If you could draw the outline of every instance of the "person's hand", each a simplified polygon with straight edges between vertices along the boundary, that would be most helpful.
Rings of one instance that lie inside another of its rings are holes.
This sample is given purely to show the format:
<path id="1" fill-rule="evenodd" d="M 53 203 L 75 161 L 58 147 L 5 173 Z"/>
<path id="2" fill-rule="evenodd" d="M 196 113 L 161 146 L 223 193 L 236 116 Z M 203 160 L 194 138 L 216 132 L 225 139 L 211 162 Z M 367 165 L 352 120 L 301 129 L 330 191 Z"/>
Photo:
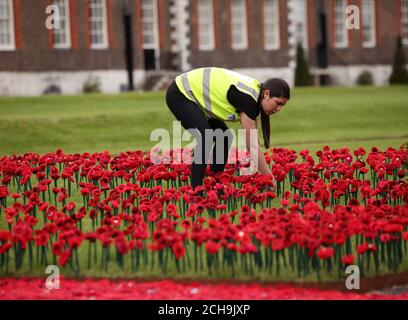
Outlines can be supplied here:
<path id="1" fill-rule="evenodd" d="M 277 182 L 275 178 L 272 178 L 272 186 L 274 190 L 276 190 L 277 184 Z"/>
<path id="2" fill-rule="evenodd" d="M 273 191 L 276 191 L 277 185 L 277 181 L 273 175 L 272 176 L 272 187 Z"/>
<path id="3" fill-rule="evenodd" d="M 272 190 L 272 191 L 276 191 L 277 185 L 277 181 L 273 175 L 274 174 L 270 173 L 266 175 L 266 176 L 268 183 L 270 186 Z"/>

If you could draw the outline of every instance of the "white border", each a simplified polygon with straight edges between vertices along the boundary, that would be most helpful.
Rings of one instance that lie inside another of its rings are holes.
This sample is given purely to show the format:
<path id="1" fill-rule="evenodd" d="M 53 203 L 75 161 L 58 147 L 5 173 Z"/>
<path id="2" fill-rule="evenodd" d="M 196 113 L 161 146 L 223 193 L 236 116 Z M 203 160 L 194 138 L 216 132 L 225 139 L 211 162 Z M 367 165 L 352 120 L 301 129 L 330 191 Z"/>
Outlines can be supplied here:
<path id="1" fill-rule="evenodd" d="M 121 86 L 126 86 L 128 83 L 128 74 L 126 70 L 103 70 L 81 71 L 64 71 L 50 70 L 52 71 L 34 72 L 6 72 L 0 71 L 0 96 L 38 96 L 43 95 L 45 89 L 51 85 L 55 85 L 59 87 L 63 95 L 79 95 L 83 94 L 83 89 L 84 83 L 88 81 L 91 77 L 99 79 L 101 92 L 108 94 L 121 93 Z M 140 69 L 133 70 L 135 88 L 138 90 L 142 89 L 145 79 L 145 71 Z"/>
<path id="2" fill-rule="evenodd" d="M 171 13 L 171 17 L 169 23 L 171 28 L 170 37 L 171 41 L 171 45 L 170 49 L 174 56 L 172 60 L 172 64 L 175 69 L 180 69 L 181 72 L 185 72 L 191 69 L 191 65 L 189 61 L 191 54 L 190 46 L 191 40 L 189 36 L 191 28 L 190 22 L 189 5 L 189 0 L 180 0 L 176 2 L 170 2 L 169 12 Z"/>

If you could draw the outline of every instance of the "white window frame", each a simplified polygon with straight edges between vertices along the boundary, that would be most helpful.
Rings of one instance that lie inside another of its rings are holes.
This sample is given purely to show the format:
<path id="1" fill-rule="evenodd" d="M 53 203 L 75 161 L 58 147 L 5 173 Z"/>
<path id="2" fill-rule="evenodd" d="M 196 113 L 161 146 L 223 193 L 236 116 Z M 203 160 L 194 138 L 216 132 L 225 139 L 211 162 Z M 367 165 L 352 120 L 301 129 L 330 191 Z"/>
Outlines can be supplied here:
<path id="1" fill-rule="evenodd" d="M 89 6 L 89 22 L 90 38 L 91 46 L 90 44 L 91 49 L 106 49 L 109 47 L 108 30 L 107 8 L 106 0 L 90 0 Z M 100 1 L 102 5 L 102 24 L 103 22 L 102 31 L 102 43 L 93 43 L 92 40 L 93 39 L 92 34 L 92 26 L 93 18 L 91 15 L 91 10 L 92 2 L 94 1 Z"/>
<path id="2" fill-rule="evenodd" d="M 247 18 L 247 9 L 246 0 L 233 0 L 231 3 L 231 23 L 230 27 L 231 33 L 231 45 L 232 49 L 239 50 L 247 49 L 248 45 L 248 41 Z M 234 32 L 241 32 L 242 38 L 242 42 L 238 43 L 234 42 Z M 241 29 L 237 31 L 234 27 L 234 24 L 238 24 L 239 22 L 241 25 Z M 234 10 L 238 10 L 237 14 L 235 14 Z M 239 21 L 238 19 L 239 16 Z"/>
<path id="3" fill-rule="evenodd" d="M 215 49 L 214 20 L 214 5 L 213 0 L 198 0 L 198 25 L 199 45 L 199 49 L 205 51 L 209 51 Z M 208 37 L 208 43 L 202 43 L 205 41 L 202 41 L 204 37 Z M 203 19 L 206 23 L 202 23 Z M 203 18 L 205 16 L 205 21 Z"/>
<path id="4" fill-rule="evenodd" d="M 60 5 L 59 7 L 61 1 L 64 5 L 64 9 L 65 15 L 63 16 L 61 15 L 60 26 L 62 21 L 64 22 L 64 30 L 60 29 L 59 30 L 55 29 L 54 32 L 54 45 L 53 45 L 55 49 L 66 49 L 71 48 L 72 43 L 71 41 L 71 37 L 70 8 L 69 0 L 53 0 L 53 5 L 57 5 L 61 14 L 61 8 Z M 65 43 L 56 43 L 55 40 L 55 34 L 59 32 L 60 33 L 64 32 L 65 34 Z"/>
<path id="5" fill-rule="evenodd" d="M 6 44 L 4 44 L 0 43 L 0 51 L 13 51 L 16 49 L 15 36 L 15 28 L 14 15 L 14 11 L 13 0 L 1 0 L 3 1 L 7 3 L 8 3 L 9 10 L 10 10 L 8 19 L 9 23 L 9 29 L 10 43 Z"/>
<path id="6" fill-rule="evenodd" d="M 348 31 L 346 27 L 346 20 L 347 16 L 346 11 L 347 4 L 346 0 L 334 0 L 334 11 L 333 9 L 334 18 L 333 16 L 334 22 L 334 43 L 336 48 L 345 48 L 349 47 L 349 36 Z M 343 39 L 340 43 L 339 40 L 338 42 L 337 35 L 342 34 Z M 340 6 L 338 5 L 340 2 Z M 341 16 L 341 18 L 338 17 Z"/>
<path id="7" fill-rule="evenodd" d="M 402 0 L 401 3 L 401 33 L 402 41 L 403 45 L 408 46 L 408 0 Z"/>
<path id="8" fill-rule="evenodd" d="M 376 0 L 362 0 L 362 12 L 361 17 L 362 21 L 363 41 L 363 47 L 368 48 L 372 48 L 376 46 Z M 366 27 L 370 28 L 369 29 L 369 41 L 365 41 L 366 33 Z"/>
<path id="9" fill-rule="evenodd" d="M 307 4 L 307 0 L 294 0 L 295 4 L 294 8 L 295 30 L 296 44 L 301 43 L 304 50 L 305 50 L 306 53 L 308 48 L 309 47 L 308 42 L 308 23 Z"/>
<path id="10" fill-rule="evenodd" d="M 143 49 L 151 49 L 158 50 L 159 46 L 159 40 L 158 19 L 158 15 L 157 0 L 150 0 L 149 8 L 150 6 L 153 12 L 152 17 L 148 17 L 148 18 L 144 15 L 145 7 L 144 9 L 145 4 L 141 0 L 142 23 L 142 35 L 143 39 L 142 44 Z M 153 43 L 145 43 L 144 36 L 146 31 L 144 27 L 144 22 L 147 20 L 153 24 L 152 37 L 153 35 Z"/>
<path id="11" fill-rule="evenodd" d="M 267 50 L 276 50 L 280 49 L 280 19 L 279 0 L 264 0 L 264 6 L 263 10 L 264 14 L 263 16 L 264 34 L 264 48 Z"/>

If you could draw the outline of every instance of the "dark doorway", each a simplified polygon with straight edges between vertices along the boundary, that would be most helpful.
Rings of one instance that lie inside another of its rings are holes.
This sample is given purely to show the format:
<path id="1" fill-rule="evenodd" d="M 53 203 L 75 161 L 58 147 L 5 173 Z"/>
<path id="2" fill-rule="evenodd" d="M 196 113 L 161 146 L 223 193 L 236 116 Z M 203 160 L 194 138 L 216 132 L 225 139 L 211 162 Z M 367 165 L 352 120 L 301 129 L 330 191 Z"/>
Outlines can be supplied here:
<path id="1" fill-rule="evenodd" d="M 323 74 L 319 76 L 319 80 L 320 86 L 330 86 L 332 84 L 330 75 L 328 74 Z"/>
<path id="2" fill-rule="evenodd" d="M 145 49 L 144 52 L 144 60 L 145 70 L 148 71 L 152 70 L 156 70 L 156 63 L 155 50 L 153 49 Z"/>
<path id="3" fill-rule="evenodd" d="M 125 51 L 126 65 L 128 76 L 128 88 L 126 88 L 130 91 L 133 91 L 134 89 L 133 68 L 134 70 L 133 49 L 133 31 L 132 33 L 133 28 L 132 15 L 128 14 L 125 14 L 124 17 L 125 40 Z"/>
<path id="4" fill-rule="evenodd" d="M 327 68 L 328 64 L 328 50 L 327 29 L 327 17 L 323 12 L 319 12 L 319 26 L 320 31 L 319 42 L 317 48 L 317 63 L 320 69 L 321 68 Z"/>

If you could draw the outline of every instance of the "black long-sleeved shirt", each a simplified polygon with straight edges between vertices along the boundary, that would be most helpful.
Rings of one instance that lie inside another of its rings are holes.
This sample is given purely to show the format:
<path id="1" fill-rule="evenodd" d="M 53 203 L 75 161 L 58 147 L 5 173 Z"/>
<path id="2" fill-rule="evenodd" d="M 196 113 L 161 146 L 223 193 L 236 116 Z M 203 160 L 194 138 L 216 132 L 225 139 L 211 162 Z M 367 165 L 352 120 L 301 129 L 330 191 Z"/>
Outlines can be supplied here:
<path id="1" fill-rule="evenodd" d="M 248 94 L 244 93 L 236 88 L 234 85 L 231 85 L 227 93 L 227 98 L 230 104 L 234 106 L 238 113 L 243 111 L 246 115 L 254 121 L 258 115 L 259 116 L 261 110 L 256 101 Z"/>

